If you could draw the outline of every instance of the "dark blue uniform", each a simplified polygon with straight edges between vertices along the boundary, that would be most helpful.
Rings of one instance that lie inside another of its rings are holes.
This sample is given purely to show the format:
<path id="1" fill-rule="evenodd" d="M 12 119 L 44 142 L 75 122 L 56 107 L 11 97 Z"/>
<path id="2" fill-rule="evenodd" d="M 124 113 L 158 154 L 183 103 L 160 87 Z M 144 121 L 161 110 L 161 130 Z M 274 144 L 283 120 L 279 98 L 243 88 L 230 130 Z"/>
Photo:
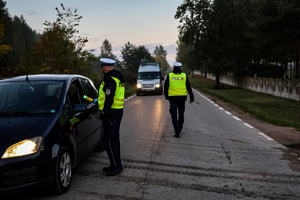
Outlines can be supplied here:
<path id="1" fill-rule="evenodd" d="M 124 84 L 124 78 L 122 74 L 118 71 L 113 69 L 104 75 L 104 80 L 105 84 L 103 90 L 106 96 L 103 111 L 101 114 L 101 118 L 103 121 L 104 130 L 103 139 L 103 145 L 108 155 L 110 162 L 110 166 L 102 170 L 108 173 L 105 175 L 116 175 L 109 172 L 113 171 L 123 169 L 121 158 L 119 133 L 121 120 L 123 115 L 123 109 L 115 109 L 111 108 L 113 102 L 114 96 L 116 89 L 116 84 L 115 80 L 110 77 L 114 77 L 118 79 Z"/>

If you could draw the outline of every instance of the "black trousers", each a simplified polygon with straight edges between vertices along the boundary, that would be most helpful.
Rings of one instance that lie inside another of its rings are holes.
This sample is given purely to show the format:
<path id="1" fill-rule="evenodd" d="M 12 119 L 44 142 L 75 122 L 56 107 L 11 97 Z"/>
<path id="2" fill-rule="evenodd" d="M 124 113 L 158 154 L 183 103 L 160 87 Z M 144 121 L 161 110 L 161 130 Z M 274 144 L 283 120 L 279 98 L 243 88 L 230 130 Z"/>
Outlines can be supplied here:
<path id="1" fill-rule="evenodd" d="M 172 123 L 174 128 L 174 132 L 176 133 L 180 133 L 182 129 L 184 121 L 185 103 L 185 101 L 170 101 L 170 107 L 169 112 L 171 113 Z"/>
<path id="2" fill-rule="evenodd" d="M 120 135 L 119 133 L 121 120 L 122 120 L 123 113 L 123 109 L 113 109 L 110 114 L 111 114 L 109 118 L 103 120 L 103 125 L 104 131 L 102 140 L 104 148 L 106 151 L 108 155 L 110 162 L 110 166 L 115 167 L 117 168 L 122 167 L 121 159 L 120 144 Z"/>

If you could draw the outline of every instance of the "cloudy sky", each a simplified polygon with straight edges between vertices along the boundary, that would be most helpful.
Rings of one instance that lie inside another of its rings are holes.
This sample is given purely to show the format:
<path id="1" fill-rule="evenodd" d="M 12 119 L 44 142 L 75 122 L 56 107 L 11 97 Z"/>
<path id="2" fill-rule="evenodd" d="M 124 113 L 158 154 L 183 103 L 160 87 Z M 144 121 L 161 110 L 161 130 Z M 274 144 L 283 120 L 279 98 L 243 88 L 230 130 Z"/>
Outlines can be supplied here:
<path id="1" fill-rule="evenodd" d="M 94 49 L 97 56 L 100 51 L 100 47 L 105 39 L 108 39 L 112 46 L 115 55 L 120 56 L 120 50 L 128 42 L 136 46 L 143 45 L 152 53 L 157 45 L 162 45 L 168 53 L 167 58 L 170 65 L 175 61 L 176 53 L 176 42 L 178 39 L 178 29 L 179 21 L 174 18 L 177 8 L 184 0 L 83 0 L 4 0 L 9 13 L 12 17 L 16 16 L 20 17 L 22 15 L 30 27 L 40 33 L 44 31 L 45 26 L 42 24 L 46 21 L 55 22 L 57 17 L 57 13 L 55 9 L 57 7 L 61 10 L 60 4 L 63 3 L 66 8 L 77 9 L 77 13 L 83 17 L 80 22 L 78 29 L 81 36 L 87 37 L 89 41 L 86 46 L 86 49 Z"/>

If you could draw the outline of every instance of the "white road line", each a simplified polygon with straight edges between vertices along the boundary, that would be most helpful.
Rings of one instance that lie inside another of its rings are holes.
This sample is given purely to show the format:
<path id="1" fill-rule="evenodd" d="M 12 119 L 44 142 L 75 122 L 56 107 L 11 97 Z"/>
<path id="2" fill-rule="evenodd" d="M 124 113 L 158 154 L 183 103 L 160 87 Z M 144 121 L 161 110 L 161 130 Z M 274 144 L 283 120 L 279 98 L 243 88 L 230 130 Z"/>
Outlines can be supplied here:
<path id="1" fill-rule="evenodd" d="M 267 140 L 274 141 L 273 139 L 261 132 L 258 132 L 258 134 L 259 134 L 266 138 Z"/>
<path id="2" fill-rule="evenodd" d="M 124 102 L 130 99 L 135 96 L 137 95 L 135 94 L 131 96 L 125 99 L 124 98 Z"/>
<path id="3" fill-rule="evenodd" d="M 233 116 L 233 118 L 239 121 L 243 121 L 241 119 L 235 116 Z"/>
<path id="4" fill-rule="evenodd" d="M 225 112 L 226 114 L 231 115 L 232 115 L 230 112 L 226 111 Z"/>
<path id="5" fill-rule="evenodd" d="M 249 124 L 244 122 L 244 126 L 245 125 L 250 128 L 254 129 L 254 127 L 250 125 Z"/>

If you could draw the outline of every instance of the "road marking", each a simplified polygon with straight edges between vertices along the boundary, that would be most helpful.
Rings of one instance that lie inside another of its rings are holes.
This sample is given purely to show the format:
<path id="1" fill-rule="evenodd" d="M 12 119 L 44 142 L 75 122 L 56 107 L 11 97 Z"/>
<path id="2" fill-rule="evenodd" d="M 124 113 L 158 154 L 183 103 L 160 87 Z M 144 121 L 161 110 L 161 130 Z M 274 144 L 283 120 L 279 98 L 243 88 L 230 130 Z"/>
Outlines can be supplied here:
<path id="1" fill-rule="evenodd" d="M 233 118 L 239 121 L 243 121 L 241 119 L 235 116 L 233 116 Z"/>
<path id="2" fill-rule="evenodd" d="M 135 96 L 137 95 L 135 94 L 125 99 L 124 102 L 130 99 Z"/>
<path id="3" fill-rule="evenodd" d="M 244 122 L 244 126 L 245 125 L 250 128 L 253 128 L 254 130 L 254 127 L 250 125 L 249 124 Z"/>
<path id="4" fill-rule="evenodd" d="M 230 112 L 226 111 L 225 112 L 226 114 L 231 115 L 232 115 Z"/>
<path id="5" fill-rule="evenodd" d="M 274 141 L 273 139 L 261 132 L 258 132 L 258 134 L 259 134 L 266 138 L 267 140 Z"/>

